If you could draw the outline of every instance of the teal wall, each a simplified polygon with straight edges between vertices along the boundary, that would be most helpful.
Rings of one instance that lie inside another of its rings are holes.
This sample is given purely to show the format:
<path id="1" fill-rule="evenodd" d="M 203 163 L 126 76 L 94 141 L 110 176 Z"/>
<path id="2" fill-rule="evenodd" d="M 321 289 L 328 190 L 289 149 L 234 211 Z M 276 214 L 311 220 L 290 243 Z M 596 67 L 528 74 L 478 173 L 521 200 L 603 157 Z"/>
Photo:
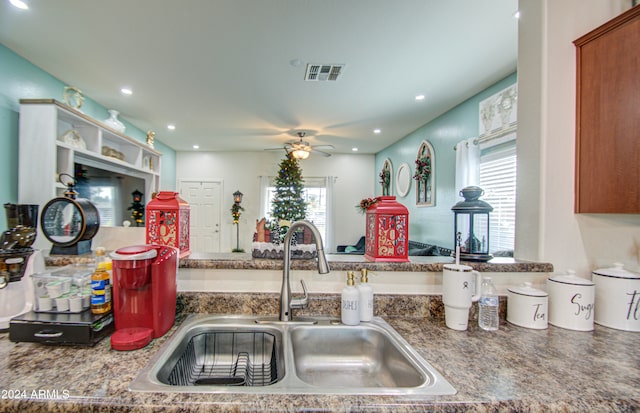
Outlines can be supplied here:
<path id="1" fill-rule="evenodd" d="M 17 202 L 18 196 L 18 136 L 19 114 L 19 100 L 23 98 L 51 98 L 62 100 L 63 89 L 67 84 L 49 74 L 0 44 L 0 149 L 0 203 Z M 176 152 L 156 139 L 154 148 L 163 154 L 161 164 L 161 190 L 175 190 L 176 182 Z M 109 115 L 106 108 L 86 96 L 82 109 L 84 113 L 96 119 L 106 119 Z M 142 142 L 146 140 L 146 132 L 120 118 L 126 126 L 126 134 Z M 4 212 L 0 211 L 0 230 L 6 228 L 5 216 Z"/>
<path id="2" fill-rule="evenodd" d="M 479 102 L 488 97 L 517 82 L 517 74 L 513 73 L 430 122 L 376 154 L 375 165 L 376 171 L 381 171 L 385 159 L 391 159 L 394 175 L 401 163 L 407 163 L 410 167 L 412 175 L 415 171 L 415 161 L 418 150 L 423 140 L 429 141 L 435 150 L 435 178 L 436 182 L 435 207 L 416 206 L 415 181 L 412 180 L 409 192 L 405 197 L 399 197 L 393 187 L 398 201 L 409 209 L 409 240 L 434 244 L 453 249 L 454 216 L 451 207 L 460 200 L 454 190 L 455 172 L 455 156 L 454 145 L 464 139 L 479 135 Z M 381 195 L 381 185 L 376 186 L 376 195 Z"/>

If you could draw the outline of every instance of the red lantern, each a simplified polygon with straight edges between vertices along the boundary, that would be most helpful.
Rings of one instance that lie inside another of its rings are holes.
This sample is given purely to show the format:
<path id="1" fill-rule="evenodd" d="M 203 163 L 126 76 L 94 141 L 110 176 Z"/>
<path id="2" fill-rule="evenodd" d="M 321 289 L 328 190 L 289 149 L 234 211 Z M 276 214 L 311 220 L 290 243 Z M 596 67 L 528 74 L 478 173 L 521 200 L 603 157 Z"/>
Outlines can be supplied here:
<path id="1" fill-rule="evenodd" d="M 379 200 L 368 208 L 366 212 L 365 259 L 376 262 L 408 262 L 408 211 L 405 206 L 396 201 L 396 196 L 382 196 L 377 198 Z"/>
<path id="2" fill-rule="evenodd" d="M 146 230 L 146 244 L 171 246 L 179 249 L 180 253 L 180 258 L 187 256 L 191 253 L 190 248 L 189 222 L 190 214 L 190 208 L 188 203 L 179 197 L 178 192 L 162 191 L 146 205 L 146 218 L 145 222 Z"/>

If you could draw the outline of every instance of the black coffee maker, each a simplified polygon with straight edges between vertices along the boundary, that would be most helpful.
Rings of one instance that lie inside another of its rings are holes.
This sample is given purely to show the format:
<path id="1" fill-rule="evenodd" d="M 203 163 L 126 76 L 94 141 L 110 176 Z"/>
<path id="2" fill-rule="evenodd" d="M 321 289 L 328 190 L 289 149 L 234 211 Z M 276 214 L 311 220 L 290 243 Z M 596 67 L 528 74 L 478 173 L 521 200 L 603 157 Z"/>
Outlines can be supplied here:
<path id="1" fill-rule="evenodd" d="M 4 204 L 8 229 L 4 232 L 0 238 L 0 249 L 5 250 L 27 248 L 31 247 L 37 235 L 38 210 L 39 206 L 31 204 L 15 204 L 7 203 Z"/>
<path id="2" fill-rule="evenodd" d="M 8 229 L 1 234 L 0 241 L 0 331 L 7 329 L 9 321 L 12 317 L 19 315 L 31 310 L 32 304 L 32 290 L 29 277 L 27 273 L 31 273 L 35 270 L 31 261 L 34 251 L 31 246 L 35 240 L 37 232 L 38 210 L 38 205 L 20 204 L 8 204 L 4 204 Z M 38 267 L 44 268 L 44 262 L 38 252 L 39 260 L 43 262 Z"/>

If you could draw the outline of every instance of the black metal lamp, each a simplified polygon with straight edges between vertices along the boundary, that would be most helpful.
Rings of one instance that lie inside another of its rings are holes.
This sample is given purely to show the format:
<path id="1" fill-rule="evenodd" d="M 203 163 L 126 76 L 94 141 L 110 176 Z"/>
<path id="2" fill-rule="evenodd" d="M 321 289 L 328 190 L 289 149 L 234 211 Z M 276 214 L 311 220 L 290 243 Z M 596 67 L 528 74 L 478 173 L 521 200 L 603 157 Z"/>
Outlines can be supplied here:
<path id="1" fill-rule="evenodd" d="M 234 201 L 236 204 L 240 204 L 242 202 L 243 194 L 238 189 L 237 191 L 233 193 Z"/>
<path id="2" fill-rule="evenodd" d="M 452 207 L 455 217 L 454 240 L 454 245 L 459 245 L 460 256 L 459 259 L 477 261 L 487 261 L 493 258 L 489 251 L 489 213 L 493 211 L 493 207 L 486 202 L 479 199 L 484 193 L 482 189 L 476 186 L 470 186 L 460 190 L 460 196 L 464 197 L 464 201 L 461 201 Z"/>
<path id="3" fill-rule="evenodd" d="M 233 193 L 234 203 L 231 210 L 233 219 L 233 223 L 236 225 L 237 231 L 237 242 L 236 247 L 232 252 L 244 252 L 239 247 L 239 220 L 241 212 L 245 209 L 239 205 L 242 201 L 243 195 L 238 189 L 237 191 Z"/>

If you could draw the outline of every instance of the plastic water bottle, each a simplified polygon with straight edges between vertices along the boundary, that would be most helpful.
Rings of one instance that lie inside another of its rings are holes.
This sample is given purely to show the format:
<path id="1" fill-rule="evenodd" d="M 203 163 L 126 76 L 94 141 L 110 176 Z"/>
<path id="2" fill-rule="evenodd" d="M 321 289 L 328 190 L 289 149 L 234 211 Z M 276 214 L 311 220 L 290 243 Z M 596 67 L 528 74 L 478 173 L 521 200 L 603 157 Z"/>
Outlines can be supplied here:
<path id="1" fill-rule="evenodd" d="M 483 277 L 481 288 L 481 296 L 479 300 L 479 309 L 478 324 L 481 329 L 488 331 L 493 331 L 498 330 L 499 322 L 499 298 L 496 293 L 495 288 L 490 277 Z"/>

